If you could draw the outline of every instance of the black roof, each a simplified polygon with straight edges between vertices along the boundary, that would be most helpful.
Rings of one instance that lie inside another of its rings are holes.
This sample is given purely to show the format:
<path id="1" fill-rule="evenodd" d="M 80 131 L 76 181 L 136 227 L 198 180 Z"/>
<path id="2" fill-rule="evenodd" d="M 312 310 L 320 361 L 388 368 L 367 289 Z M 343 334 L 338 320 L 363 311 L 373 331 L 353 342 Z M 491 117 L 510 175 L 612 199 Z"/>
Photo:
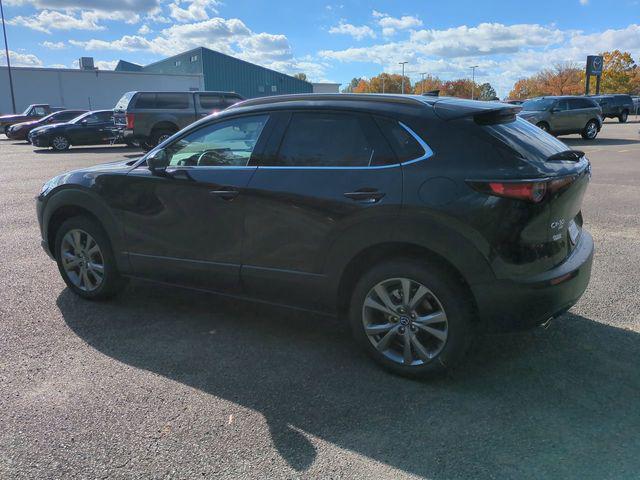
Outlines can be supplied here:
<path id="1" fill-rule="evenodd" d="M 442 97 L 415 95 L 387 94 L 355 94 L 341 93 L 339 94 L 297 94 L 263 97 L 246 100 L 236 104 L 227 110 L 235 110 L 240 109 L 255 110 L 322 107 L 327 108 L 347 108 L 355 110 L 372 111 L 387 111 L 418 114 L 435 113 L 441 120 L 450 120 L 478 114 L 487 114 L 493 112 L 516 113 L 521 107 L 503 103 L 471 100 L 452 97 Z"/>

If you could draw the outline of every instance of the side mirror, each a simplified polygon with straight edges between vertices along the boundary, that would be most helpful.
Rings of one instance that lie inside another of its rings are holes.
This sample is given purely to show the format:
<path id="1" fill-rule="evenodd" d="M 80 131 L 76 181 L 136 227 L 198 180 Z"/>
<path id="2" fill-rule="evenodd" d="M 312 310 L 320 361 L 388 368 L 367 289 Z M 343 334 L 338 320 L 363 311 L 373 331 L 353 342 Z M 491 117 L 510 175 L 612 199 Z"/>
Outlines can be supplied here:
<path id="1" fill-rule="evenodd" d="M 149 169 L 154 175 L 159 175 L 164 173 L 168 164 L 167 154 L 164 150 L 161 149 L 150 152 L 146 159 L 146 162 Z"/>
<path id="2" fill-rule="evenodd" d="M 558 107 L 554 107 L 550 109 L 550 113 L 556 113 L 561 111 L 562 110 Z"/>

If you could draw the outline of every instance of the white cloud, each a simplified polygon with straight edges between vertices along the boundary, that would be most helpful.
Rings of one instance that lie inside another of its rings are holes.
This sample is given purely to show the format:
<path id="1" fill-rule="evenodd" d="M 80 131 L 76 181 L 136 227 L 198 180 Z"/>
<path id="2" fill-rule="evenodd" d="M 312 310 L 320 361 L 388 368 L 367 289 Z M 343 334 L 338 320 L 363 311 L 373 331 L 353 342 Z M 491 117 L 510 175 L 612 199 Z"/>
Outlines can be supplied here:
<path id="1" fill-rule="evenodd" d="M 118 62 L 118 60 L 106 61 L 100 60 L 95 62 L 95 66 L 100 70 L 114 70 Z"/>
<path id="2" fill-rule="evenodd" d="M 50 34 L 52 30 L 104 30 L 104 26 L 100 25 L 100 21 L 104 20 L 117 21 L 123 21 L 129 24 L 137 23 L 139 20 L 139 15 L 129 12 L 119 11 L 108 12 L 96 10 L 83 11 L 78 14 L 73 10 L 62 12 L 55 10 L 42 10 L 35 14 L 30 16 L 19 16 L 9 19 L 7 23 L 28 28 Z"/>
<path id="3" fill-rule="evenodd" d="M 176 0 L 169 5 L 170 15 L 171 17 L 180 22 L 200 21 L 209 19 L 209 13 L 217 13 L 217 6 L 221 3 L 217 0 Z M 186 4 L 186 8 L 182 7 Z"/>
<path id="4" fill-rule="evenodd" d="M 61 9 L 65 10 L 72 9 L 81 9 L 85 11 L 92 10 L 98 10 L 108 12 L 119 12 L 123 11 L 130 12 L 148 12 L 160 5 L 160 0 L 4 0 L 4 3 L 9 6 L 23 6 L 27 5 L 42 9 Z"/>
<path id="5" fill-rule="evenodd" d="M 152 32 L 152 30 L 147 24 L 143 24 L 138 30 L 137 33 L 141 35 L 146 35 Z"/>
<path id="6" fill-rule="evenodd" d="M 9 49 L 9 58 L 12 66 L 40 67 L 43 66 L 43 62 L 35 55 L 16 52 Z M 6 65 L 6 55 L 4 50 L 0 50 L 0 65 Z"/>
<path id="7" fill-rule="evenodd" d="M 419 18 L 412 16 L 393 17 L 375 10 L 371 13 L 377 20 L 378 25 L 382 28 L 383 35 L 388 37 L 394 35 L 399 30 L 404 30 L 419 27 L 423 24 Z"/>
<path id="8" fill-rule="evenodd" d="M 45 41 L 41 43 L 42 46 L 48 49 L 55 50 L 60 50 L 66 48 L 66 44 L 64 42 L 60 41 L 61 42 L 55 42 Z"/>
<path id="9" fill-rule="evenodd" d="M 330 28 L 329 31 L 330 34 L 342 34 L 349 35 L 357 40 L 361 40 L 367 37 L 375 38 L 375 33 L 370 27 L 365 25 L 361 26 L 357 26 L 347 23 L 340 21 L 338 25 Z"/>
<path id="10" fill-rule="evenodd" d="M 589 0 L 579 0 L 579 3 L 583 6 L 585 6 L 589 4 Z"/>

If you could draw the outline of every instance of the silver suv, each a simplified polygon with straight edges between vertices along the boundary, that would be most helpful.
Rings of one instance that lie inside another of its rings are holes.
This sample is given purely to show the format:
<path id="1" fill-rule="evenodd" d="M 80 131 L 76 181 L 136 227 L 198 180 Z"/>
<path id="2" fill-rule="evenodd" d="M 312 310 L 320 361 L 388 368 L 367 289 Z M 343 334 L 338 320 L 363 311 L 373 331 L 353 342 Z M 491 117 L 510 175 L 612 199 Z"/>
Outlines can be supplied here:
<path id="1" fill-rule="evenodd" d="M 601 108 L 594 100 L 585 97 L 571 96 L 550 96 L 536 98 L 525 101 L 522 105 L 522 110 L 519 114 L 522 118 L 536 125 L 543 130 L 555 135 L 574 134 L 579 133 L 585 139 L 591 140 L 595 139 L 602 126 L 603 121 Z"/>

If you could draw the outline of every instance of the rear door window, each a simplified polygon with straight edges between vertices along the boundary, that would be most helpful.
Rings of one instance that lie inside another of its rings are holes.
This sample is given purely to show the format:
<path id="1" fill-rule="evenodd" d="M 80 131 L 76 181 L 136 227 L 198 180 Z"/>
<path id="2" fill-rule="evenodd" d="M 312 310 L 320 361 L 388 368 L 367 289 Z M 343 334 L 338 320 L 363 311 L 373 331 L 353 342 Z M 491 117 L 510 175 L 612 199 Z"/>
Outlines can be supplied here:
<path id="1" fill-rule="evenodd" d="M 135 108 L 140 109 L 152 109 L 156 108 L 156 97 L 155 93 L 139 93 L 136 99 Z"/>
<path id="2" fill-rule="evenodd" d="M 369 117 L 355 114 L 326 112 L 298 112 L 293 113 L 288 127 L 281 144 L 279 152 L 275 160 L 275 165 L 293 167 L 365 167 L 375 165 L 377 159 L 374 144 L 365 132 L 367 119 L 371 121 Z"/>
<path id="3" fill-rule="evenodd" d="M 156 93 L 156 109 L 187 109 L 189 106 L 189 99 L 187 93 Z"/>

